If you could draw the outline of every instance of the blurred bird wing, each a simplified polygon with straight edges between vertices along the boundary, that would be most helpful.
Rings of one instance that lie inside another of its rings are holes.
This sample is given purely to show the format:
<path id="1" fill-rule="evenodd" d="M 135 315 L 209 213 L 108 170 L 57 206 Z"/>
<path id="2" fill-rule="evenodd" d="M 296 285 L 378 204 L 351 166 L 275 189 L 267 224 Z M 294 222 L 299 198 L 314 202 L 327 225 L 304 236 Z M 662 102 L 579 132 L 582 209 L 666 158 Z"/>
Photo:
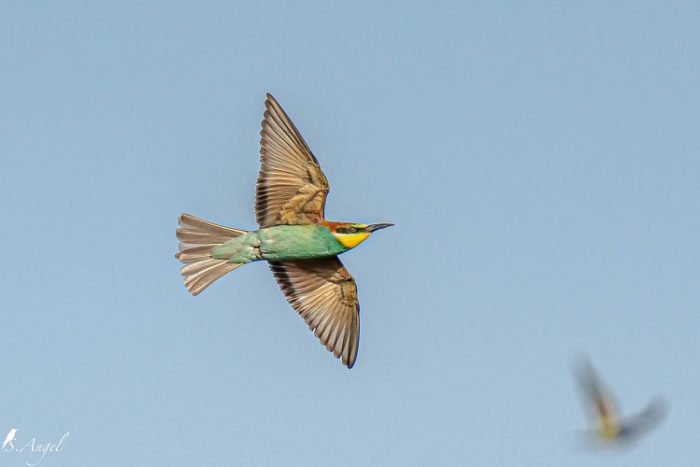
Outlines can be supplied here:
<path id="1" fill-rule="evenodd" d="M 655 427 L 664 419 L 668 411 L 667 403 L 660 399 L 656 399 L 648 404 L 642 411 L 634 415 L 623 420 L 620 436 L 626 440 L 630 440 L 643 434 Z"/>
<path id="2" fill-rule="evenodd" d="M 588 360 L 583 360 L 576 369 L 576 376 L 583 395 L 586 408 L 593 416 L 602 427 L 609 427 L 615 425 L 617 421 L 615 406 L 611 394 L 605 389 L 592 365 Z"/>
<path id="3" fill-rule="evenodd" d="M 287 300 L 300 315 L 326 348 L 334 354 L 336 358 L 342 357 L 342 362 L 351 369 L 356 359 L 359 343 L 359 305 L 355 280 L 336 256 L 319 259 L 296 261 L 284 261 L 270 262 L 271 269 Z"/>
<path id="4" fill-rule="evenodd" d="M 318 161 L 293 123 L 272 95 L 268 94 L 265 103 L 266 108 L 261 126 L 261 165 L 257 181 L 255 208 L 257 221 L 261 227 L 283 224 L 310 224 L 319 223 L 324 217 L 324 206 L 329 187 L 328 182 L 320 167 Z"/>

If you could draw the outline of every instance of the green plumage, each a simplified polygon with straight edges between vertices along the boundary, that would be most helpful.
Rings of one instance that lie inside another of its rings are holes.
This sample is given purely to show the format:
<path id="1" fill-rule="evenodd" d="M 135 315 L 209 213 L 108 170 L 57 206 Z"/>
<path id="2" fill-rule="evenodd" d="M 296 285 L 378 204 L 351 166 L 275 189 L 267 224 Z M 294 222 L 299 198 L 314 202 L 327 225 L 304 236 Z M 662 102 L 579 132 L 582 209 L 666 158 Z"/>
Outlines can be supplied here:
<path id="1" fill-rule="evenodd" d="M 258 260 L 267 260 L 271 261 L 307 259 L 334 256 L 347 250 L 331 233 L 328 228 L 322 225 L 279 225 L 252 231 L 227 241 L 211 250 L 211 257 L 217 259 L 224 259 L 231 263 L 246 263 Z"/>
<path id="2" fill-rule="evenodd" d="M 219 278 L 247 263 L 262 260 L 269 260 L 271 270 L 287 300 L 328 350 L 349 368 L 355 364 L 359 342 L 359 305 L 355 280 L 336 256 L 358 245 L 375 231 L 393 224 L 363 224 L 326 221 L 324 210 L 329 184 L 316 158 L 291 120 L 272 96 L 267 94 L 260 136 L 260 169 L 256 183 L 255 204 L 256 221 L 261 228 L 255 231 L 236 229 L 209 222 L 185 213 L 181 214 L 176 234 L 180 244 L 176 257 L 184 264 L 181 270 L 184 284 L 193 295 L 199 294 Z"/>

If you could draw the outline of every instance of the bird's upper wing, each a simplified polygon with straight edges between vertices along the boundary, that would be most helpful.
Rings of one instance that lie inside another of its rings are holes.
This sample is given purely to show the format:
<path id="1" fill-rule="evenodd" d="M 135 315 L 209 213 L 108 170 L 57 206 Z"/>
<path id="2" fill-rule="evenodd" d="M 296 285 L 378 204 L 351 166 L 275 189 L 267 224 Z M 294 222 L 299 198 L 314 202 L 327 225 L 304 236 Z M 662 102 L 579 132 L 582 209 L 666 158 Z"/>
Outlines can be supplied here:
<path id="1" fill-rule="evenodd" d="M 270 262 L 271 269 L 287 300 L 302 317 L 321 342 L 337 358 L 342 356 L 342 362 L 351 369 L 356 359 L 359 342 L 359 305 L 355 280 L 336 256 L 319 259 L 296 261 L 284 261 Z"/>
<path id="2" fill-rule="evenodd" d="M 587 408 L 593 417 L 602 425 L 616 424 L 615 406 L 612 397 L 602 384 L 593 367 L 589 361 L 583 360 L 576 369 L 576 374 Z"/>
<path id="3" fill-rule="evenodd" d="M 321 169 L 317 160 L 295 126 L 271 94 L 267 94 L 261 132 L 261 165 L 257 181 L 255 207 L 257 222 L 263 227 L 282 224 L 316 224 L 324 218 L 324 205 L 329 188 L 327 180 Z"/>

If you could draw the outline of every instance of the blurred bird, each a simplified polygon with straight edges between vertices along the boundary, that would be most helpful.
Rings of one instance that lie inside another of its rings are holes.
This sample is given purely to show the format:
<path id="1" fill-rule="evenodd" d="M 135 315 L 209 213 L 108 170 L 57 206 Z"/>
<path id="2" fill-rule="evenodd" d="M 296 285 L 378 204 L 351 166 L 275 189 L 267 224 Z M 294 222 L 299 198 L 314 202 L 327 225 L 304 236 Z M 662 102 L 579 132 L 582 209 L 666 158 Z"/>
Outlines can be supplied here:
<path id="1" fill-rule="evenodd" d="M 324 216 L 324 208 L 329 185 L 318 161 L 293 123 L 271 94 L 267 94 L 261 132 L 261 165 L 256 186 L 255 209 L 259 230 L 248 231 L 226 227 L 205 221 L 188 214 L 180 215 L 177 236 L 181 243 L 176 257 L 186 265 L 181 269 L 185 286 L 195 296 L 217 279 L 246 263 L 261 260 L 267 261 L 287 300 L 326 347 L 350 369 L 355 364 L 359 343 L 359 308 L 356 283 L 337 256 L 366 240 L 373 232 L 394 225 L 389 223 L 369 224 L 327 221 Z"/>
<path id="2" fill-rule="evenodd" d="M 658 424 L 664 417 L 667 411 L 667 407 L 664 401 L 658 398 L 653 400 L 641 411 L 634 415 L 624 418 L 620 418 L 616 411 L 611 393 L 605 388 L 590 362 L 583 358 L 575 368 L 575 375 L 581 391 L 585 408 L 593 420 L 595 426 L 593 431 L 599 441 L 609 444 L 623 444 L 635 440 Z"/>

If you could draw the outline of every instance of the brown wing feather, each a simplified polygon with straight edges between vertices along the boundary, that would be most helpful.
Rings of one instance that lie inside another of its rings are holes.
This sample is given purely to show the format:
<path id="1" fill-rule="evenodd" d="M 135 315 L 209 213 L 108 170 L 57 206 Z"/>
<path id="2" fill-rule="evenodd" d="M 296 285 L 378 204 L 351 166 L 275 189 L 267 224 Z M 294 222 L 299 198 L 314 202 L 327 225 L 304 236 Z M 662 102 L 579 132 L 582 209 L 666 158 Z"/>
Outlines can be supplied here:
<path id="1" fill-rule="evenodd" d="M 582 360 L 579 364 L 577 370 L 577 376 L 587 407 L 593 417 L 601 427 L 610 427 L 617 426 L 617 416 L 614 402 L 612 396 L 604 386 L 589 360 Z"/>
<path id="2" fill-rule="evenodd" d="M 320 167 L 318 162 L 301 135 L 274 97 L 268 94 L 265 103 L 266 108 L 261 126 L 261 165 L 257 182 L 255 207 L 257 222 L 263 227 L 282 224 L 308 224 L 319 223 L 324 217 L 324 205 L 329 188 L 327 180 Z"/>
<path id="3" fill-rule="evenodd" d="M 351 369 L 356 359 L 359 342 L 359 303 L 357 299 L 357 288 L 354 279 L 336 256 L 314 260 L 269 262 L 271 269 L 286 298 L 326 348 L 334 354 L 336 358 L 342 357 L 342 362 Z"/>

